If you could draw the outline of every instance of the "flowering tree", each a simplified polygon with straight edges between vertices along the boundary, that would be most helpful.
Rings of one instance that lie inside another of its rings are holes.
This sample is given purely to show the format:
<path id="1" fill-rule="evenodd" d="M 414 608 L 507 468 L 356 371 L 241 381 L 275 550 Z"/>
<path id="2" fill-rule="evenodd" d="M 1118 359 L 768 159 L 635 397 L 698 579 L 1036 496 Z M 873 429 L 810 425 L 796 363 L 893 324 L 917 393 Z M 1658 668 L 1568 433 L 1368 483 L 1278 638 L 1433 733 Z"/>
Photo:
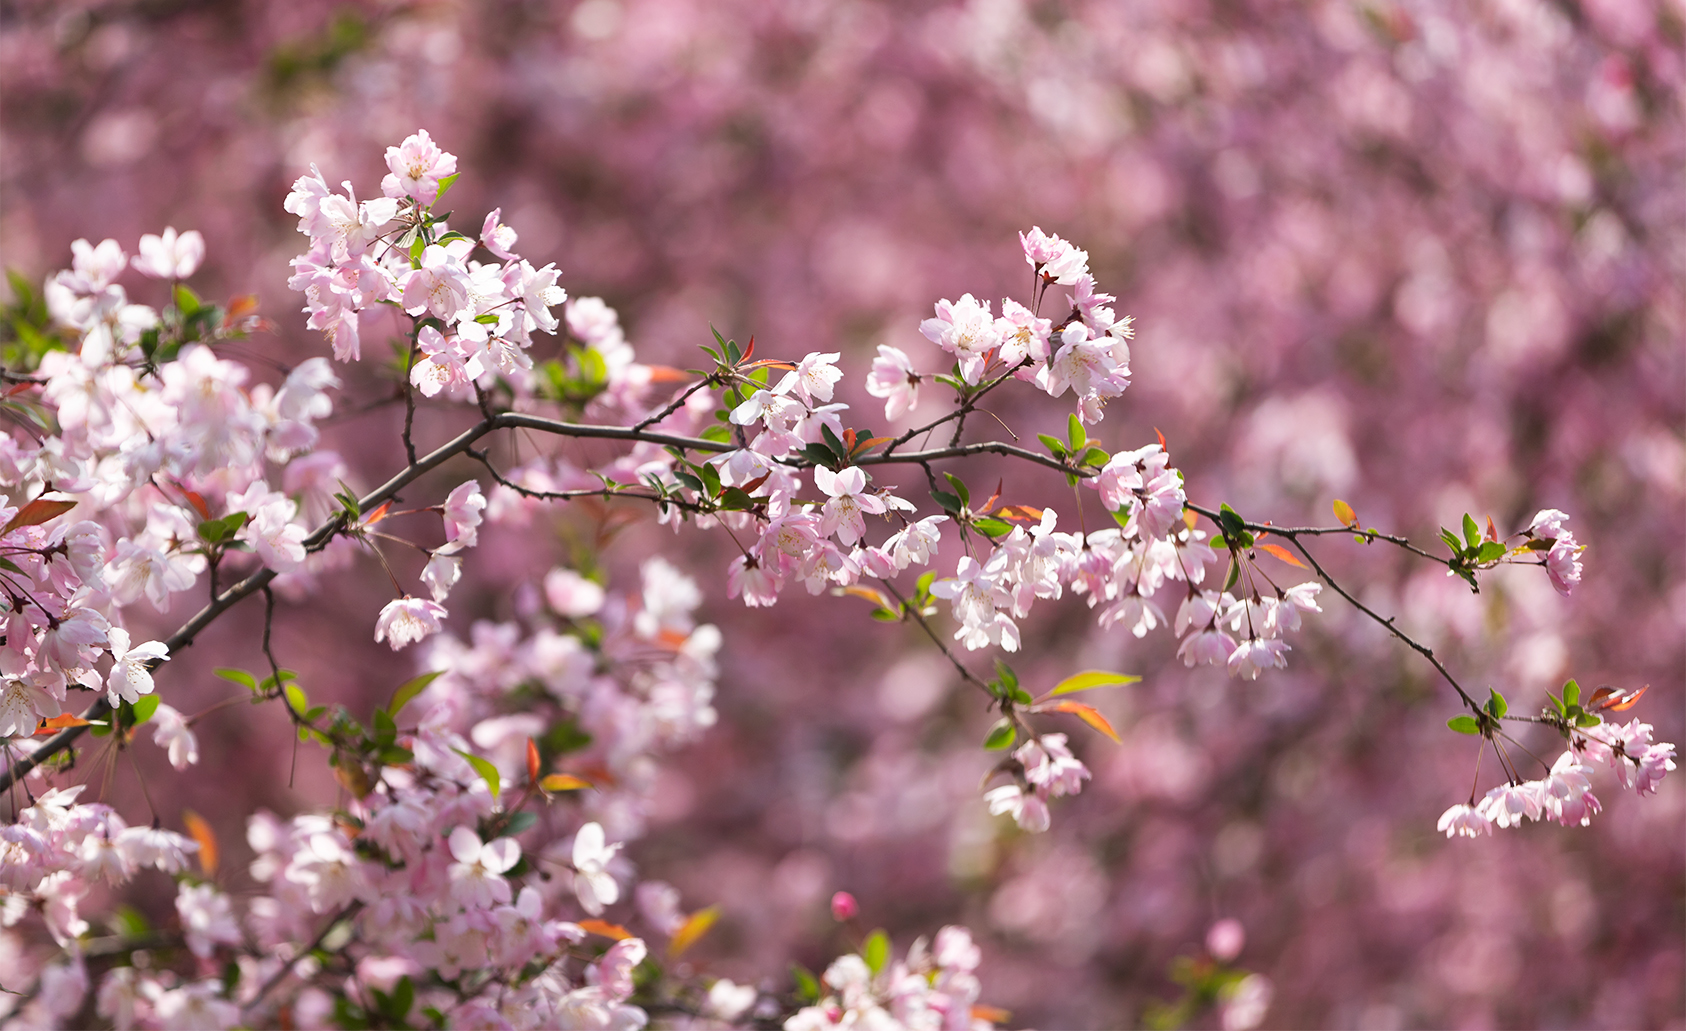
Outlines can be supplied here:
<path id="1" fill-rule="evenodd" d="M 84 521 L 106 528 L 78 553 L 115 600 L 70 579 L 31 595 L 101 612 L 113 628 L 63 621 L 99 680 L 125 729 L 49 727 L 18 754 L 70 745 L 21 787 L 76 786 L 126 818 L 221 841 L 222 863 L 176 856 L 202 883 L 161 893 L 156 872 L 132 881 L 140 913 L 79 935 L 83 964 L 33 952 L 0 972 L 31 1021 L 76 1005 L 78 981 L 132 983 L 141 1018 L 174 1026 L 189 1012 L 339 1024 L 496 1020 L 468 1003 L 521 1007 L 529 990 L 600 1016 L 629 1000 L 659 1019 L 782 1020 L 810 998 L 853 1012 L 958 1011 L 975 971 L 984 1001 L 1045 1024 L 1187 1021 L 1218 1000 L 1228 1023 L 1540 1022 L 1556 1006 L 1603 1024 L 1648 1022 L 1670 955 L 1644 917 L 1610 922 L 1674 858 L 1654 830 L 1678 805 L 1610 806 L 1594 834 L 1532 831 L 1427 848 L 1438 811 L 1448 833 L 1592 814 L 1575 756 L 1651 787 L 1669 758 L 1597 683 L 1668 682 L 1679 656 L 1655 598 L 1670 568 L 1671 423 L 1667 257 L 1639 227 L 1669 224 L 1667 153 L 1668 18 L 1499 6 L 1466 24 L 1375 5 L 1266 26 L 1205 15 L 1120 22 L 1100 4 L 1044 19 L 1010 4 L 820 15 L 597 2 L 547 14 L 434 10 L 245 24 L 231 37 L 196 17 L 106 10 L 9 29 L 8 136 L 26 140 L 56 89 L 94 89 L 59 163 L 4 215 L 9 261 L 47 273 L 69 241 L 196 224 L 214 243 L 202 273 L 194 233 L 146 239 L 124 282 L 156 311 L 58 313 L 108 303 L 125 257 L 83 255 L 38 309 L 36 282 L 14 285 L 12 372 L 35 379 L 60 346 L 106 390 L 145 398 L 79 416 L 71 383 L 13 384 L 20 413 L 57 388 L 98 441 L 19 473 L 12 500 L 31 548 Z M 304 328 L 271 279 L 286 262 L 251 213 L 274 211 L 312 160 L 331 173 L 292 195 L 285 223 L 321 218 L 298 275 L 317 331 L 277 369 L 269 330 Z M 474 939 L 499 909 L 591 929 L 544 986 Z M 54 702 L 86 714 L 78 687 L 33 680 L 36 618 L 12 699 L 21 734 Z M 399 148 L 389 197 L 368 163 L 418 123 L 468 155 L 443 205 L 444 154 L 421 138 Z M 264 111 L 226 122 L 227 56 L 257 48 Z M 139 461 L 137 437 L 162 446 L 150 479 L 109 500 L 78 488 Z M 151 148 L 182 172 L 125 192 L 114 170 Z M 911 954 L 864 930 L 884 924 L 900 944 L 959 920 L 982 932 L 976 958 L 952 932 Z M 1090 242 L 1098 287 L 1076 248 L 1034 232 L 1022 266 L 1010 232 L 1039 221 Z M 550 304 L 560 283 L 612 296 L 640 340 L 636 358 L 607 303 Z M 271 307 L 213 306 L 160 282 L 187 277 L 207 296 L 261 288 Z M 87 873 L 60 895 L 100 925 L 107 883 Z M 1579 972 L 1536 994 L 1506 990 L 1537 963 Z M 160 80 L 123 54 L 197 53 Z M 1568 603 L 1579 548 L 1551 507 L 1567 508 L 1593 562 Z M 216 987 L 209 975 L 260 948 L 267 964 Z M 425 912 L 342 913 L 401 891 Z M 475 958 L 442 988 L 441 936 Z M 651 944 L 608 956 L 605 917 Z M 838 886 L 861 895 L 819 923 L 805 917 Z M 949 667 L 883 654 L 922 637 Z M 1096 295 L 1104 287 L 1141 316 L 1142 339 Z M 474 795 L 448 827 L 430 790 Z M 818 970 L 854 952 L 826 981 L 784 974 L 791 956 Z M 27 184 L 47 137 L 7 159 Z M 1377 618 L 1313 588 L 1327 574 Z M 442 698 L 435 754 L 414 740 Z M 517 249 L 568 270 L 562 281 L 519 263 Z M 29 914 L 5 940 L 38 941 L 45 923 Z M 654 514 L 679 530 L 665 542 L 633 524 Z M 566 168 L 564 192 L 534 193 L 547 168 Z M 257 807 L 339 821 L 248 820 Z M 108 757 L 151 772 L 95 776 Z M 321 935 L 316 962 L 278 969 Z M 173 783 L 159 769 L 205 757 Z"/>
<path id="2" fill-rule="evenodd" d="M 937 1027 L 989 1026 L 969 932 L 951 925 L 893 962 L 882 932 L 785 994 L 714 979 L 706 986 L 651 961 L 645 937 L 597 918 L 624 893 L 610 866 L 636 829 L 643 765 L 711 726 L 718 630 L 696 624 L 697 586 L 659 558 L 646 562 L 638 598 L 612 607 L 602 585 L 563 566 L 546 573 L 531 628 L 491 627 L 469 647 L 440 637 L 448 599 L 484 526 L 526 517 L 535 505 L 589 499 L 651 506 L 662 522 L 725 532 L 741 552 L 725 571 L 729 595 L 765 608 L 792 582 L 868 599 L 875 619 L 914 622 L 1001 715 L 982 746 L 1007 755 L 984 775 L 984 803 L 1031 833 L 1050 829 L 1050 799 L 1079 794 L 1092 773 L 1043 717 L 1068 714 L 1118 742 L 1104 714 L 1067 696 L 1140 680 L 1117 672 L 1077 671 L 1036 695 L 1001 658 L 987 681 L 950 646 L 1015 653 L 1034 603 L 1073 591 L 1099 610 L 1099 623 L 1145 637 L 1175 601 L 1179 658 L 1249 679 L 1283 665 L 1324 584 L 1432 663 L 1468 710 L 1448 726 L 1492 745 L 1503 783 L 1446 810 L 1438 829 L 1471 838 L 1540 818 L 1585 826 L 1600 809 L 1586 763 L 1610 765 L 1622 786 L 1653 794 L 1675 755 L 1642 721 L 1605 722 L 1644 693 L 1566 686 L 1537 717 L 1511 716 L 1499 691 L 1478 703 L 1437 657 L 1331 577 L 1305 542 L 1329 534 L 1395 546 L 1469 583 L 1502 564 L 1538 565 L 1565 595 L 1581 582 L 1580 548 L 1554 508 L 1507 538 L 1467 514 L 1440 556 L 1362 524 L 1344 500 L 1334 505 L 1342 526 L 1282 528 L 1190 502 L 1163 442 L 1115 453 L 1090 443 L 1089 430 L 1129 385 L 1132 324 L 1089 274 L 1087 253 L 1037 227 L 1019 238 L 1033 281 L 1028 302 L 939 301 L 919 331 L 953 362 L 943 373 L 881 345 L 865 385 L 893 421 L 916 408 L 921 387 L 953 391 L 951 411 L 898 433 L 878 435 L 845 422 L 838 352 L 765 359 L 716 333 L 706 367 L 689 373 L 640 364 L 601 299 L 570 302 L 559 356 L 535 361 L 535 335 L 560 331 L 558 271 L 515 254 L 519 234 L 493 209 L 474 238 L 451 229 L 437 205 L 458 177 L 457 160 L 421 131 L 388 150 L 379 200 L 337 193 L 314 167 L 285 200 L 310 242 L 290 282 L 340 362 L 361 360 L 363 320 L 385 314 L 403 329 L 404 467 L 362 498 L 344 489 L 339 455 L 316 447 L 339 380 L 325 357 L 307 359 L 276 389 L 241 390 L 248 371 L 215 352 L 252 329 L 250 319 L 202 301 L 186 284 L 205 254 L 197 232 L 143 236 L 132 262 L 115 240 L 75 243 L 73 268 L 50 277 L 7 402 L 41 428 L 32 440 L 9 439 L 6 583 L 13 604 L 6 645 L 7 788 L 56 769 L 85 730 L 129 746 L 146 725 L 178 771 L 199 761 L 193 718 L 162 702 L 152 673 L 230 607 L 258 593 L 266 599 L 261 675 L 230 667 L 219 674 L 287 712 L 300 740 L 323 747 L 347 795 L 342 808 L 283 819 L 254 813 L 247 831 L 267 893 L 247 901 L 244 926 L 215 882 L 214 836 L 135 826 L 73 785 L 30 794 L 7 832 L 7 885 L 17 918 L 34 909 L 67 957 L 39 974 L 37 1009 L 50 1018 L 76 1015 L 89 988 L 82 906 L 96 884 L 123 884 L 147 866 L 178 876 L 179 943 L 206 974 L 219 949 L 233 964 L 222 978 L 115 965 L 99 980 L 97 1012 L 117 1024 L 224 1026 L 279 1020 L 484 1026 L 642 1026 L 653 1010 L 727 1022 L 784 1018 L 787 1029 L 874 1022 Z M 397 594 L 373 621 L 373 638 L 396 651 L 429 640 L 425 669 L 364 720 L 344 708 L 314 704 L 270 646 L 276 590 L 308 591 L 362 553 L 379 561 Z M 976 457 L 1043 465 L 1077 488 L 1078 531 L 1061 531 L 1055 510 L 974 497 L 963 477 L 936 465 Z M 1063 437 L 1040 434 L 1045 453 L 997 440 L 963 442 L 986 397 L 1016 383 L 1077 402 Z M 671 887 L 638 884 L 645 917 L 675 959 L 713 923 L 714 910 L 683 915 Z M 630 445 L 588 467 L 549 446 L 501 470 L 489 438 L 510 430 Z M 143 598 L 158 611 L 205 579 L 211 600 L 167 641 L 132 642 L 122 611 Z M 431 506 L 395 511 L 397 493 L 457 456 L 476 460 L 495 486 L 491 501 L 471 479 Z M 1502 721 L 1523 719 L 1556 728 L 1568 748 L 1536 777 Z M 425 454 L 413 436 L 440 403 L 474 412 L 474 424 Z M 1256 1022 L 1267 1002 L 1256 981 L 1219 981 L 1232 1025 Z M 169 287 L 163 311 L 132 302 L 116 279 L 127 266 Z M 439 514 L 444 543 L 429 546 L 395 531 L 401 519 Z M 919 469 L 928 501 L 869 478 L 897 465 Z M 411 585 L 386 556 L 397 546 L 427 557 Z M 106 950 L 121 955 L 157 946 L 153 936 L 120 936 Z M 1096 492 L 1102 528 L 1085 528 L 1083 486 Z M 952 636 L 936 630 L 937 598 L 951 602 Z M 1319 579 L 1281 587 L 1287 568 L 1315 571 Z M 556 796 L 590 791 L 589 805 L 552 805 Z M 587 742 L 593 767 L 570 756 Z"/>

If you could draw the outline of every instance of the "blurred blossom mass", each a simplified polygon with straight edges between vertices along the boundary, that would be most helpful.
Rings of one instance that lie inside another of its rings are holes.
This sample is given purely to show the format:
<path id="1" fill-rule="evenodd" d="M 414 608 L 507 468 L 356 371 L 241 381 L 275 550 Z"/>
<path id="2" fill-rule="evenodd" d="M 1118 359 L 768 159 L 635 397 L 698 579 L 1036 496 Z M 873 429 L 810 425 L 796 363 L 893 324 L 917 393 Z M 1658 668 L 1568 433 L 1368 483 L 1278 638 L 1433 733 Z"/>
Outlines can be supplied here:
<path id="1" fill-rule="evenodd" d="M 444 202 L 454 227 L 516 246 L 574 298 L 602 297 L 614 311 L 570 308 L 576 336 L 631 341 L 642 363 L 700 367 L 711 326 L 766 355 L 838 352 L 844 379 L 812 388 L 851 406 L 851 426 L 899 430 L 942 413 L 935 389 L 891 398 L 911 414 L 887 427 L 864 373 L 886 346 L 933 368 L 937 338 L 920 332 L 939 297 L 1030 298 L 1019 232 L 1037 226 L 1087 248 L 1090 270 L 1134 319 L 1133 385 L 1088 432 L 1110 452 L 1164 439 L 1191 497 L 1283 525 L 1327 524 L 1336 497 L 1368 525 L 1430 545 L 1462 512 L 1490 515 L 1502 536 L 1542 509 L 1572 511 L 1587 570 L 1572 597 L 1532 570 L 1500 569 L 1475 593 L 1439 568 L 1342 537 L 1324 539 L 1324 564 L 1485 692 L 1533 713 L 1568 678 L 1627 690 L 1650 684 L 1643 712 L 1661 740 L 1686 735 L 1686 1 L 10 0 L 0 6 L 0 263 L 35 284 L 70 263 L 71 241 L 114 238 L 162 271 L 196 264 L 204 296 L 254 295 L 268 331 L 229 349 L 260 381 L 277 385 L 325 339 L 305 324 L 288 261 L 302 248 L 284 202 L 315 164 L 334 190 L 343 179 L 372 189 L 384 152 L 423 126 L 465 173 Z M 991 716 L 940 655 L 907 623 L 873 622 L 859 599 L 788 591 L 769 609 L 728 600 L 727 565 L 739 553 L 720 535 L 606 521 L 584 503 L 535 510 L 522 527 L 482 527 L 445 630 L 460 649 L 505 636 L 545 600 L 582 617 L 608 604 L 595 582 L 558 566 L 604 572 L 623 593 L 645 586 L 640 640 L 715 625 L 715 718 L 691 712 L 683 744 L 654 774 L 646 810 L 602 816 L 592 907 L 614 903 L 616 863 L 722 916 L 686 959 L 726 981 L 722 993 L 784 976 L 791 959 L 822 971 L 858 926 L 887 928 L 899 955 L 918 936 L 953 923 L 972 928 L 984 998 L 1018 1026 L 1113 1027 L 1167 1019 L 1179 957 L 1217 957 L 1256 974 L 1189 1019 L 1207 1026 L 1679 1027 L 1686 1016 L 1686 795 L 1677 776 L 1651 799 L 1611 791 L 1590 831 L 1533 823 L 1517 831 L 1449 840 L 1434 827 L 1468 790 L 1476 741 L 1447 731 L 1458 702 L 1432 669 L 1328 592 L 1294 639 L 1295 663 L 1248 681 L 1185 666 L 1170 639 L 1096 627 L 1080 598 L 1048 602 L 1021 623 L 1020 679 L 1038 693 L 1078 669 L 1119 669 L 1144 679 L 1091 697 L 1123 741 L 1072 732 L 1069 746 L 1094 774 L 1033 836 L 980 804 Z M 217 824 L 228 870 L 244 870 L 247 814 L 331 805 L 339 788 L 320 751 L 294 756 L 284 718 L 237 705 L 195 725 L 202 773 L 155 799 L 167 826 L 194 809 Z M 383 577 L 324 573 L 332 587 L 281 605 L 275 645 L 313 694 L 363 711 L 419 670 L 370 636 L 375 614 L 398 637 L 432 617 L 424 600 L 396 610 Z M 344 456 L 327 489 L 376 487 L 401 454 L 402 408 L 378 362 L 334 366 L 345 386 L 322 438 Z M 226 696 L 215 666 L 252 666 L 261 609 L 235 611 L 156 674 L 182 713 Z M 1034 392 L 992 395 L 993 429 L 1032 440 L 1071 408 Z M 646 559 L 659 549 L 701 592 L 665 624 Z M 1009 469 L 1001 494 L 1017 505 L 1073 506 L 1056 475 Z M 367 318 L 363 356 L 387 359 L 397 323 Z M 190 610 L 137 618 L 136 642 L 162 637 Z M 22 966 L 20 940 L 0 939 L 0 984 Z M 451 838 L 460 863 L 500 870 L 483 848 Z M 1560 742 L 1546 727 L 1520 736 L 1548 760 Z M 139 786 L 118 777 L 105 800 L 139 805 Z M 171 902 L 138 890 L 129 901 L 161 919 Z M 430 448 L 467 421 L 419 430 Z M 136 752 L 144 769 L 169 772 L 162 752 Z M 486 730 L 491 752 L 528 732 Z"/>

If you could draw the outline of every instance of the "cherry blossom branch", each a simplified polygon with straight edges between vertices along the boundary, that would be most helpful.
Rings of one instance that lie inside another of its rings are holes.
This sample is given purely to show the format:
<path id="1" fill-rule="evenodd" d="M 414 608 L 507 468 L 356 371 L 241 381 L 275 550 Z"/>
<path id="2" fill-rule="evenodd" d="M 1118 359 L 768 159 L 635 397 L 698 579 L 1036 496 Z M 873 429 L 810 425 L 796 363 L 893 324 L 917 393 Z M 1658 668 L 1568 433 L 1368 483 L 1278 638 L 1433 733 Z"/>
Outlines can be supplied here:
<path id="1" fill-rule="evenodd" d="M 1270 533 L 1287 538 L 1321 580 L 1358 610 L 1422 656 L 1443 676 L 1469 708 L 1478 714 L 1482 712 L 1481 706 L 1471 697 L 1430 648 L 1400 630 L 1395 623 L 1396 617 L 1384 617 L 1356 598 L 1328 573 L 1298 538 L 1303 535 L 1309 536 L 1340 532 L 1356 532 L 1346 528 L 1282 528 L 1243 521 L 1247 530 L 1257 533 Z M 1407 539 L 1375 533 L 1376 538 L 1383 539 L 1444 565 L 1446 560 L 1423 552 L 1411 545 Z M 1193 503 L 1188 503 L 1187 507 L 1221 526 L 1220 513 Z"/>
<path id="2" fill-rule="evenodd" d="M 356 916 L 363 906 L 363 902 L 354 900 L 327 921 L 311 943 L 289 960 L 261 986 L 250 1002 L 242 1010 L 242 1016 L 256 1009 L 272 991 L 284 981 L 299 961 L 317 951 L 335 927 Z"/>

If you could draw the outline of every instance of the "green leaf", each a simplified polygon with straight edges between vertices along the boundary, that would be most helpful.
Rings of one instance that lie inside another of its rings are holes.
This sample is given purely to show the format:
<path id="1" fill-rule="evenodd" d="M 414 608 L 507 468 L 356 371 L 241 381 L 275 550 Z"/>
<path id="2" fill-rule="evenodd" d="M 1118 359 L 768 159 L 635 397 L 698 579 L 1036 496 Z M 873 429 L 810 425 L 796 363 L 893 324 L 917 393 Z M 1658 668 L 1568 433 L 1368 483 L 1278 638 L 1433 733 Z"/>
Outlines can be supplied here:
<path id="1" fill-rule="evenodd" d="M 1583 712 L 1574 720 L 1577 726 L 1583 728 L 1587 728 L 1600 725 L 1603 721 L 1598 715 Z"/>
<path id="2" fill-rule="evenodd" d="M 581 349 L 578 359 L 582 378 L 587 388 L 594 391 L 600 390 L 608 382 L 608 370 L 603 354 L 590 347 Z"/>
<path id="3" fill-rule="evenodd" d="M 826 445 L 836 456 L 836 460 L 840 462 L 847 462 L 849 455 L 848 449 L 832 430 L 829 425 L 822 424 L 821 429 L 822 437 Z"/>
<path id="4" fill-rule="evenodd" d="M 219 668 L 213 671 L 216 676 L 244 686 L 253 691 L 258 691 L 258 684 L 256 678 L 246 671 L 234 668 Z"/>
<path id="5" fill-rule="evenodd" d="M 1462 527 L 1465 541 L 1470 549 L 1477 549 L 1481 542 L 1481 532 L 1477 523 L 1471 515 L 1467 513 L 1463 517 Z"/>
<path id="6" fill-rule="evenodd" d="M 924 596 L 929 595 L 931 587 L 936 578 L 936 571 L 927 571 L 918 578 L 916 582 L 916 591 L 919 596 Z"/>
<path id="7" fill-rule="evenodd" d="M 1008 693 L 1012 700 L 1017 704 L 1024 706 L 1031 706 L 1034 702 L 1033 697 L 1022 686 L 1013 686 Z"/>
<path id="8" fill-rule="evenodd" d="M 1480 734 L 1480 722 L 1466 713 L 1449 719 L 1447 725 L 1450 729 L 1460 734 L 1475 735 Z"/>
<path id="9" fill-rule="evenodd" d="M 756 500 L 736 486 L 724 488 L 719 497 L 721 507 L 728 510 L 742 511 L 751 509 L 757 504 Z"/>
<path id="10" fill-rule="evenodd" d="M 284 695 L 289 706 L 300 719 L 306 719 L 309 709 L 309 702 L 305 691 L 296 684 L 288 683 L 284 689 Z"/>
<path id="11" fill-rule="evenodd" d="M 1038 434 L 1038 438 L 1050 451 L 1055 457 L 1062 458 L 1066 455 L 1067 451 L 1065 443 L 1058 438 L 1047 434 Z"/>
<path id="12" fill-rule="evenodd" d="M 1565 705 L 1578 705 L 1580 698 L 1580 690 L 1577 680 L 1571 679 L 1564 684 L 1562 691 Z"/>
<path id="13" fill-rule="evenodd" d="M 969 490 L 961 479 L 952 473 L 945 473 L 944 476 L 952 487 L 962 506 L 969 505 L 970 501 Z"/>
<path id="14" fill-rule="evenodd" d="M 1448 529 L 1441 528 L 1440 533 L 1440 537 L 1447 545 L 1454 555 L 1461 554 L 1464 549 L 1463 543 L 1458 536 Z"/>
<path id="15" fill-rule="evenodd" d="M 487 785 L 493 798 L 497 799 L 501 793 L 501 778 L 496 766 L 487 760 L 462 750 L 453 748 L 452 750 L 465 759 Z"/>
<path id="16" fill-rule="evenodd" d="M 400 979 L 394 988 L 390 998 L 391 1004 L 387 1012 L 394 1021 L 403 1022 L 414 1002 L 414 986 L 410 977 L 406 975 Z"/>
<path id="17" fill-rule="evenodd" d="M 715 465 L 704 463 L 697 468 L 708 497 L 713 498 L 720 496 L 722 487 L 720 473 Z"/>
<path id="18" fill-rule="evenodd" d="M 1053 696 L 1059 696 L 1088 690 L 1101 687 L 1129 685 L 1141 681 L 1140 676 L 1103 671 L 1092 670 L 1075 674 L 1060 681 L 1049 694 Z"/>
<path id="19" fill-rule="evenodd" d="M 1476 562 L 1483 564 L 1494 562 L 1504 557 L 1507 552 L 1506 546 L 1500 542 L 1492 541 L 1486 541 L 1481 544 L 1476 556 Z"/>
<path id="20" fill-rule="evenodd" d="M 817 443 L 810 443 L 804 446 L 804 455 L 816 466 L 832 467 L 838 464 L 839 460 L 837 456 L 828 449 L 825 445 Z"/>
<path id="21" fill-rule="evenodd" d="M 1016 727 L 1011 719 L 1003 718 L 992 727 L 987 736 L 983 746 L 987 750 L 1003 750 L 1012 746 L 1016 738 Z"/>
<path id="22" fill-rule="evenodd" d="M 1103 448 L 1091 446 L 1085 452 L 1081 460 L 1083 464 L 1099 468 L 1107 465 L 1111 460 L 1112 456 Z"/>
<path id="23" fill-rule="evenodd" d="M 393 766 L 399 766 L 407 764 L 413 761 L 414 755 L 412 751 L 406 748 L 394 745 L 381 748 L 377 754 L 379 761 L 383 764 Z"/>
<path id="24" fill-rule="evenodd" d="M 993 517 L 983 517 L 974 520 L 972 524 L 974 528 L 992 538 L 996 538 L 1008 535 L 1012 532 L 1013 527 L 1003 520 Z"/>
<path id="25" fill-rule="evenodd" d="M 184 317 L 190 317 L 200 309 L 202 302 L 195 292 L 183 283 L 176 283 L 174 290 L 174 302 Z"/>
<path id="26" fill-rule="evenodd" d="M 795 995 L 802 1001 L 810 1003 L 816 1002 L 820 996 L 820 988 L 819 983 L 814 974 L 798 964 L 793 963 L 790 969 L 791 975 L 796 986 Z"/>
<path id="27" fill-rule="evenodd" d="M 728 364 L 735 365 L 740 362 L 742 355 L 742 350 L 735 340 L 728 340 L 725 344 L 725 352 L 728 359 Z"/>
<path id="28" fill-rule="evenodd" d="M 997 676 L 1001 682 L 1009 691 L 1019 686 L 1019 679 L 1014 670 L 1000 659 L 995 659 L 995 668 Z"/>
<path id="29" fill-rule="evenodd" d="M 941 491 L 933 490 L 930 495 L 940 506 L 950 513 L 958 514 L 962 507 L 961 499 L 956 495 Z"/>
<path id="30" fill-rule="evenodd" d="M 156 712 L 162 699 L 156 694 L 147 694 L 139 697 L 132 705 L 134 716 L 134 725 L 138 726 L 149 721 Z"/>
<path id="31" fill-rule="evenodd" d="M 1239 577 L 1240 571 L 1240 567 L 1238 562 L 1232 555 L 1228 574 L 1223 591 L 1227 592 L 1232 589 Z"/>
<path id="32" fill-rule="evenodd" d="M 1502 695 L 1494 689 L 1490 688 L 1490 697 L 1485 707 L 1488 712 L 1496 718 L 1503 718 L 1508 710 L 1508 704 Z"/>
<path id="33" fill-rule="evenodd" d="M 386 710 L 394 719 L 406 704 L 429 685 L 435 679 L 444 673 L 440 670 L 422 674 L 406 682 L 395 690 Z"/>
<path id="34" fill-rule="evenodd" d="M 863 945 L 861 955 L 874 975 L 880 973 L 887 965 L 890 953 L 890 941 L 886 932 L 881 928 L 872 932 Z"/>
<path id="35" fill-rule="evenodd" d="M 1220 508 L 1219 519 L 1220 528 L 1226 538 L 1237 539 L 1245 532 L 1245 521 L 1225 502 Z"/>
<path id="36" fill-rule="evenodd" d="M 1076 453 L 1084 448 L 1088 440 L 1086 431 L 1077 415 L 1073 413 L 1068 415 L 1068 440 L 1071 453 Z"/>
<path id="37" fill-rule="evenodd" d="M 704 429 L 700 434 L 701 439 L 722 443 L 731 443 L 731 429 L 726 425 L 715 423 Z"/>
<path id="38" fill-rule="evenodd" d="M 372 720 L 375 733 L 375 742 L 382 747 L 389 746 L 395 743 L 397 731 L 396 725 L 391 715 L 385 709 L 378 709 L 374 712 Z"/>
<path id="39" fill-rule="evenodd" d="M 435 204 L 442 200 L 455 181 L 459 178 L 461 173 L 455 173 L 442 177 L 438 180 L 439 188 L 434 203 Z"/>
<path id="40" fill-rule="evenodd" d="M 680 469 L 675 469 L 673 473 L 676 479 L 684 486 L 701 495 L 705 493 L 705 488 L 702 479 L 690 473 Z"/>
<path id="41" fill-rule="evenodd" d="M 500 828 L 501 832 L 500 836 L 507 836 L 512 837 L 521 833 L 532 827 L 537 821 L 537 814 L 527 810 L 522 810 L 510 814 Z"/>

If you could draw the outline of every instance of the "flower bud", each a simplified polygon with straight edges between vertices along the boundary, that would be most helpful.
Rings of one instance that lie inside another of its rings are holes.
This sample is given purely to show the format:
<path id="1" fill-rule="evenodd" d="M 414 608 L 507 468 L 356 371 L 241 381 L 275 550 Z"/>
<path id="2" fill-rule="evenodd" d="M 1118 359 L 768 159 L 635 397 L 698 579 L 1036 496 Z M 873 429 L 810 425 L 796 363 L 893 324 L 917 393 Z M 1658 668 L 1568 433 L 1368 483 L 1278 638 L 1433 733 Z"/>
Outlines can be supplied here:
<path id="1" fill-rule="evenodd" d="M 849 892 L 841 891 L 835 893 L 831 900 L 831 913 L 838 922 L 843 922 L 853 919 L 858 913 L 859 909 L 857 901 Z"/>

